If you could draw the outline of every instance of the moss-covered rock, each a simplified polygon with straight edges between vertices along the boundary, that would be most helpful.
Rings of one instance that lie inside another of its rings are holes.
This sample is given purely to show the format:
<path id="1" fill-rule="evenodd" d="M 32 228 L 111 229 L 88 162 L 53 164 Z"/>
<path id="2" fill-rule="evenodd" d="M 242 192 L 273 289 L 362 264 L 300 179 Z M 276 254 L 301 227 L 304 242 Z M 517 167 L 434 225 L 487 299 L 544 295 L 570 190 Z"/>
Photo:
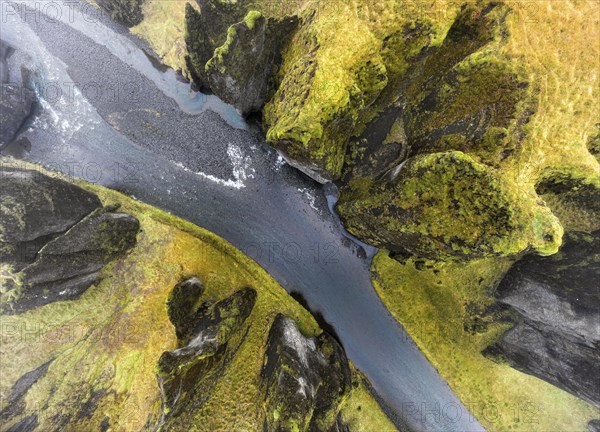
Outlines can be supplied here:
<path id="1" fill-rule="evenodd" d="M 591 232 L 600 229 L 600 177 L 597 171 L 590 172 L 579 167 L 570 165 L 557 165 L 548 168 L 541 173 L 536 183 L 536 192 L 541 196 L 552 211 L 560 220 L 566 230 Z"/>
<path id="2" fill-rule="evenodd" d="M 405 90 L 403 117 L 411 154 L 440 151 L 457 150 L 477 156 L 480 161 L 496 166 L 505 158 L 515 152 L 523 137 L 523 127 L 535 108 L 532 91 L 522 67 L 502 54 L 499 48 L 507 40 L 508 31 L 504 22 L 509 9 L 501 3 L 467 5 L 461 10 L 441 45 L 430 54 L 422 65 L 418 65 L 411 73 L 409 87 Z"/>
<path id="3" fill-rule="evenodd" d="M 211 396 L 212 390 L 225 371 L 243 340 L 247 329 L 242 327 L 253 309 L 256 299 L 256 292 L 252 289 L 244 289 L 212 305 L 205 303 L 199 306 L 189 323 L 189 327 L 181 327 L 181 322 L 172 307 L 169 308 L 171 321 L 176 325 L 177 333 L 183 336 L 179 337 L 178 349 L 162 353 L 157 366 L 157 377 L 161 392 L 162 413 L 159 427 L 163 430 L 178 430 L 184 427 L 195 410 L 199 409 Z M 171 297 L 170 305 L 173 305 L 174 296 L 185 295 L 187 301 L 189 293 L 184 293 L 178 284 L 179 289 Z M 196 284 L 186 284 L 189 288 Z"/>
<path id="4" fill-rule="evenodd" d="M 281 61 L 280 51 L 284 43 L 297 25 L 297 17 L 285 17 L 281 19 L 263 16 L 258 10 L 250 10 L 244 15 L 245 6 L 241 4 L 216 1 L 201 1 L 199 12 L 188 4 L 186 8 L 186 29 L 185 38 L 188 52 L 187 63 L 192 76 L 199 85 L 213 92 L 225 101 L 233 105 L 244 115 L 260 111 L 266 100 Z M 228 23 L 233 23 L 228 27 L 224 26 Z"/>
<path id="5" fill-rule="evenodd" d="M 259 266 L 228 243 L 203 229 L 113 191 L 79 181 L 76 185 L 98 197 L 106 210 L 83 219 L 90 222 L 100 214 L 112 215 L 116 207 L 138 220 L 140 225 L 136 245 L 100 270 L 100 278 L 77 297 L 69 300 L 62 299 L 16 314 L 3 314 L 2 367 L 0 390 L 2 426 L 9 430 L 118 430 L 130 432 L 143 430 L 200 431 L 261 430 L 268 415 L 271 419 L 274 414 L 265 409 L 266 389 L 263 372 L 271 327 L 279 314 L 291 319 L 304 340 L 327 341 L 314 318 Z M 365 431 L 376 425 L 377 430 L 389 432 L 396 430 L 358 377 L 359 373 L 350 367 L 354 384 L 340 403 L 327 404 L 328 399 L 337 401 L 338 375 L 320 377 L 320 394 L 329 396 L 317 399 L 313 417 L 327 421 L 343 415 L 338 424 L 349 424 L 350 430 Z M 325 361 L 344 352 L 335 344 L 316 342 L 324 350 L 317 356 Z M 57 253 L 68 243 L 65 238 L 47 249 Z M 3 288 L 10 275 L 3 267 L 0 279 Z M 93 230 L 75 229 L 69 230 L 75 233 Z M 276 361 L 275 352 L 269 358 Z"/>
<path id="6" fill-rule="evenodd" d="M 243 21 L 233 25 L 228 29 L 226 42 L 215 49 L 213 55 L 205 65 L 204 73 L 210 89 L 225 101 L 233 105 L 244 115 L 260 111 L 266 100 L 270 84 L 274 77 L 281 61 L 280 54 L 281 47 L 295 27 L 297 22 L 297 18 L 287 18 L 280 21 L 273 18 L 266 19 L 259 11 L 249 11 Z"/>
<path id="7" fill-rule="evenodd" d="M 337 15 L 334 19 L 333 5 L 327 5 L 317 13 L 307 16 L 283 54 L 284 60 L 280 73 L 280 86 L 264 109 L 264 120 L 267 131 L 267 142 L 279 150 L 289 163 L 321 183 L 340 178 L 348 140 L 363 110 L 370 106 L 387 84 L 387 70 L 381 55 L 373 48 L 379 44 L 375 35 L 361 27 L 361 23 L 350 10 L 343 8 L 336 9 Z M 348 44 L 348 34 L 353 34 L 351 51 L 339 48 Z M 357 27 L 362 31 L 356 34 Z"/>
<path id="8" fill-rule="evenodd" d="M 561 243 L 562 227 L 547 207 L 539 204 L 537 200 L 499 176 L 491 169 L 461 152 L 446 152 L 414 157 L 386 173 L 381 179 L 372 182 L 358 181 L 351 183 L 342 190 L 337 209 L 345 225 L 350 232 L 372 244 L 392 250 L 407 250 L 421 256 L 437 259 L 456 257 L 469 258 L 518 254 L 531 248 L 542 254 L 555 253 Z"/>
<path id="9" fill-rule="evenodd" d="M 2 283 L 1 307 L 4 313 L 19 313 L 56 301 L 71 300 L 78 297 L 101 277 L 99 271 L 111 261 L 122 255 L 135 244 L 139 225 L 137 219 L 127 214 L 112 212 L 108 209 L 99 209 L 100 201 L 97 196 L 64 181 L 30 170 L 7 169 L 6 173 L 6 187 L 2 192 L 2 213 L 1 226 L 3 231 L 2 264 L 12 276 L 9 283 Z"/>
<path id="10" fill-rule="evenodd" d="M 139 24 L 143 19 L 142 6 L 145 0 L 96 0 L 96 3 L 110 14 L 112 18 L 129 27 Z"/>
<path id="11" fill-rule="evenodd" d="M 264 387 L 266 391 L 264 429 L 271 431 L 328 431 L 335 426 L 341 404 L 348 395 L 351 388 L 351 371 L 346 357 L 341 347 L 330 335 L 323 333 L 318 339 L 304 337 L 293 320 L 279 314 L 271 327 L 264 366 L 261 374 Z"/>
<path id="12" fill-rule="evenodd" d="M 503 335 L 502 339 L 485 352 L 500 354 L 515 368 L 543 379 L 599 407 L 600 403 L 600 390 L 596 384 L 600 379 L 600 371 L 597 366 L 597 360 L 600 356 L 600 329 L 598 325 L 598 310 L 600 306 L 600 293 L 597 288 L 600 277 L 600 231 L 589 233 L 569 233 L 558 254 L 549 257 L 529 256 L 516 263 L 506 275 L 500 284 L 496 293 L 498 300 L 518 311 L 519 317 L 515 326 Z"/>

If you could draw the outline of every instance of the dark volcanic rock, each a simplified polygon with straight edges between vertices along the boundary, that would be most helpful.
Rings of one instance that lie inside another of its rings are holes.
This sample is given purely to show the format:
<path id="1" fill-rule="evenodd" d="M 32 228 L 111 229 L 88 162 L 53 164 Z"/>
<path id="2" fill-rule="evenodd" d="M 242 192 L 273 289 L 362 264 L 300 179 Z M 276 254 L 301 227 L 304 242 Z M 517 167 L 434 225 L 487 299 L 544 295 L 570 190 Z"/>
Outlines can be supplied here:
<path id="1" fill-rule="evenodd" d="M 269 90 L 281 62 L 280 52 L 285 41 L 298 24 L 297 17 L 288 17 L 281 19 L 267 18 L 257 11 L 250 11 L 246 14 L 245 8 L 238 4 L 208 0 L 198 1 L 201 12 L 196 11 L 190 4 L 186 5 L 186 44 L 188 52 L 187 65 L 195 81 L 203 88 L 209 89 L 225 101 L 233 105 L 244 115 L 260 111 L 268 96 Z"/>
<path id="2" fill-rule="evenodd" d="M 5 313 L 17 313 L 55 301 L 76 298 L 90 286 L 98 281 L 99 271 L 107 264 L 135 245 L 140 222 L 130 215 L 110 212 L 101 208 L 102 204 L 97 196 L 68 182 L 31 170 L 22 170 L 15 167 L 2 167 L 2 187 L 0 191 L 0 251 L 2 255 L 2 264 L 8 264 L 13 275 L 2 297 L 2 308 Z"/>
<path id="3" fill-rule="evenodd" d="M 139 224 L 136 218 L 126 214 L 101 212 L 84 219 L 64 234 L 47 243 L 38 253 L 37 259 L 33 263 L 22 270 L 21 275 L 23 284 L 19 298 L 9 304 L 11 311 L 20 312 L 47 304 L 54 301 L 75 299 L 99 279 L 99 271 L 107 264 L 135 245 Z"/>
<path id="4" fill-rule="evenodd" d="M 279 21 L 271 18 L 267 20 L 259 12 L 250 12 L 244 21 L 235 24 L 228 30 L 228 37 L 224 45 L 215 50 L 214 55 L 205 66 L 205 74 L 211 90 L 225 101 L 233 105 L 244 115 L 260 111 L 266 100 L 269 81 L 275 74 L 281 60 L 279 55 L 283 42 L 297 24 L 297 19 L 291 18 Z"/>
<path id="5" fill-rule="evenodd" d="M 487 350 L 503 354 L 514 367 L 543 379 L 595 405 L 600 406 L 600 295 L 599 289 L 600 273 L 600 231 L 591 234 L 571 233 L 566 236 L 564 244 L 558 254 L 549 257 L 527 256 L 513 266 L 501 283 L 497 293 L 499 301 L 514 308 L 523 318 L 515 327 L 507 332 L 499 343 Z"/>
<path id="6" fill-rule="evenodd" d="M 143 0 L 97 0 L 97 4 L 108 12 L 113 19 L 129 27 L 139 24 L 143 20 L 142 8 Z"/>
<path id="7" fill-rule="evenodd" d="M 9 72 L 8 68 L 7 59 L 11 54 L 15 50 L 5 42 L 0 39 L 0 84 L 7 83 L 9 78 Z"/>
<path id="8" fill-rule="evenodd" d="M 23 285 L 21 294 L 17 300 L 9 304 L 12 312 L 20 312 L 60 300 L 69 300 L 79 297 L 82 293 L 99 279 L 99 271 L 107 264 L 135 245 L 139 224 L 138 220 L 132 216 L 121 213 L 100 213 L 84 219 L 64 234 L 46 244 L 38 253 L 38 258 L 21 272 Z"/>
<path id="9" fill-rule="evenodd" d="M 20 421 L 9 428 L 4 430 L 6 432 L 33 432 L 39 425 L 38 419 L 37 415 L 34 414 L 24 418 Z"/>
<path id="10" fill-rule="evenodd" d="M 600 432 L 600 420 L 593 420 L 588 423 L 588 428 L 589 432 Z"/>
<path id="11" fill-rule="evenodd" d="M 194 325 L 196 320 L 197 304 L 198 300 L 204 292 L 204 288 L 201 282 L 198 278 L 193 277 L 182 282 L 176 286 L 170 294 L 167 304 L 167 308 L 170 320 L 175 327 L 177 336 L 180 339 L 185 338 L 187 334 Z"/>
<path id="12" fill-rule="evenodd" d="M 197 279 L 193 278 L 178 285 L 169 299 L 168 308 L 170 319 L 176 327 L 179 340 L 179 349 L 164 352 L 159 360 L 157 378 L 162 394 L 163 415 L 161 421 L 164 430 L 178 430 L 192 423 L 187 421 L 204 402 L 209 399 L 213 388 L 243 341 L 245 334 L 244 323 L 252 311 L 256 300 L 256 291 L 250 288 L 240 290 L 229 297 L 212 305 L 205 303 L 194 308 L 187 307 L 197 303 L 202 292 L 201 285 Z M 174 305 L 187 305 L 184 321 Z"/>
<path id="13" fill-rule="evenodd" d="M 101 206 L 100 200 L 93 194 L 65 181 L 47 176 L 37 171 L 29 170 L 19 170 L 7 167 L 2 167 L 1 175 L 0 202 L 0 247 L 2 251 L 2 262 L 12 264 L 18 268 L 33 260 L 41 247 L 56 235 L 65 231 L 81 220 L 88 214 Z"/>
<path id="14" fill-rule="evenodd" d="M 35 97 L 33 92 L 25 88 L 11 84 L 0 84 L 0 148 L 8 144 L 13 140 L 25 121 L 31 113 Z M 4 70 L 4 66 L 0 66 L 0 70 Z"/>
<path id="15" fill-rule="evenodd" d="M 44 376 L 53 360 L 50 360 L 33 370 L 26 373 L 15 382 L 11 389 L 5 404 L 0 412 L 0 425 L 4 424 L 13 418 L 23 413 L 26 409 L 26 405 L 23 399 L 27 392 L 40 378 Z"/>
<path id="16" fill-rule="evenodd" d="M 557 331 L 552 327 L 525 319 L 505 333 L 496 353 L 500 353 L 509 360 L 512 366 L 519 370 L 545 380 L 595 405 L 600 407 L 600 375 L 598 371 L 600 352 L 597 347 L 592 347 L 584 344 L 579 340 Z"/>
<path id="17" fill-rule="evenodd" d="M 328 430 L 334 427 L 340 402 L 351 387 L 351 374 L 346 356 L 339 344 L 325 332 L 318 338 L 305 338 L 292 319 L 278 314 L 271 328 L 266 353 L 266 360 L 261 374 L 266 393 L 265 409 L 266 415 L 264 430 L 273 431 L 289 431 L 298 430 L 319 431 Z"/>

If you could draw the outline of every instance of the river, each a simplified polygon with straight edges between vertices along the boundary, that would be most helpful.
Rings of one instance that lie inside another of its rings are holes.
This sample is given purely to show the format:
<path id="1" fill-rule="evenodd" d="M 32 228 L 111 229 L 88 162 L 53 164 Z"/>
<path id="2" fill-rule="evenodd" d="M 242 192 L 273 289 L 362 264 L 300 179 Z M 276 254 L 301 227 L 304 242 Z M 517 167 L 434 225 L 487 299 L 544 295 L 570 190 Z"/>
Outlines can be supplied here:
<path id="1" fill-rule="evenodd" d="M 265 268 L 287 291 L 300 293 L 313 311 L 319 311 L 335 331 L 351 360 L 370 380 L 376 393 L 388 409 L 415 431 L 484 431 L 384 306 L 370 283 L 370 260 L 375 250 L 350 238 L 330 209 L 335 199 L 335 188 L 318 185 L 287 165 L 265 142 L 258 127 L 243 120 L 232 108 L 214 97 L 196 93 L 172 71 L 155 64 L 144 42 L 128 34 L 125 29 L 76 2 L 42 2 L 11 3 L 2 0 L 1 37 L 19 50 L 9 58 L 10 79 L 18 82 L 21 63 L 31 71 L 24 79 L 37 90 L 40 105 L 16 142 L 3 152 L 115 189 L 177 215 L 218 234 L 249 255 Z M 25 3 L 31 7 L 29 15 L 22 12 Z"/>

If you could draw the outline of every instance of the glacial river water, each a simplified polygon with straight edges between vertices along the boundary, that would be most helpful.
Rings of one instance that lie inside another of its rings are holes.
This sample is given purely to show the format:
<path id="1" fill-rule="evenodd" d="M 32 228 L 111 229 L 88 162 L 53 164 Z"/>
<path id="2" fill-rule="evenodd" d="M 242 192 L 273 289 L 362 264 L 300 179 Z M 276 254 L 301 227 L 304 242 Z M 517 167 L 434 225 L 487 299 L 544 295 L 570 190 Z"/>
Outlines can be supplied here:
<path id="1" fill-rule="evenodd" d="M 233 109 L 215 97 L 193 92 L 172 70 L 158 67 L 146 53 L 146 45 L 94 10 L 75 2 L 37 2 L 13 3 L 1 1 L 1 38 L 20 49 L 8 59 L 12 82 L 21 80 L 21 63 L 31 71 L 23 79 L 36 88 L 41 103 L 17 142 L 3 152 L 118 190 L 216 232 L 257 261 L 290 292 L 300 292 L 312 310 L 319 311 L 334 328 L 350 359 L 367 376 L 386 407 L 414 431 L 484 431 L 383 305 L 371 285 L 369 268 L 374 249 L 353 240 L 343 229 L 330 209 L 335 201 L 335 188 L 320 186 L 285 164 L 265 143 L 257 126 L 245 122 Z M 24 4 L 32 6 L 28 15 L 23 13 Z"/>

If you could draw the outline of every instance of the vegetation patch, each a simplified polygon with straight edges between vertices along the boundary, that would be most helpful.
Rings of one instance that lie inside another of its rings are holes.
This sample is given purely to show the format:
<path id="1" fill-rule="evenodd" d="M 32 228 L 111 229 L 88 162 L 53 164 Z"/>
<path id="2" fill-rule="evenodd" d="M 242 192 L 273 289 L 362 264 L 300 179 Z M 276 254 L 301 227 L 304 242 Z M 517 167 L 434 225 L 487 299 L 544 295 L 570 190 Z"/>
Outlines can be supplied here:
<path id="1" fill-rule="evenodd" d="M 465 405 L 486 429 L 493 431 L 586 431 L 587 422 L 599 415 L 595 408 L 568 393 L 532 376 L 518 372 L 500 359 L 496 362 L 483 356 L 481 351 L 499 338 L 511 325 L 507 312 L 494 306 L 493 290 L 512 263 L 509 258 L 492 258 L 462 263 L 442 263 L 411 257 L 399 261 L 390 257 L 388 252 L 380 251 L 372 262 L 372 281 L 377 292 L 395 318 L 399 321 Z"/>

